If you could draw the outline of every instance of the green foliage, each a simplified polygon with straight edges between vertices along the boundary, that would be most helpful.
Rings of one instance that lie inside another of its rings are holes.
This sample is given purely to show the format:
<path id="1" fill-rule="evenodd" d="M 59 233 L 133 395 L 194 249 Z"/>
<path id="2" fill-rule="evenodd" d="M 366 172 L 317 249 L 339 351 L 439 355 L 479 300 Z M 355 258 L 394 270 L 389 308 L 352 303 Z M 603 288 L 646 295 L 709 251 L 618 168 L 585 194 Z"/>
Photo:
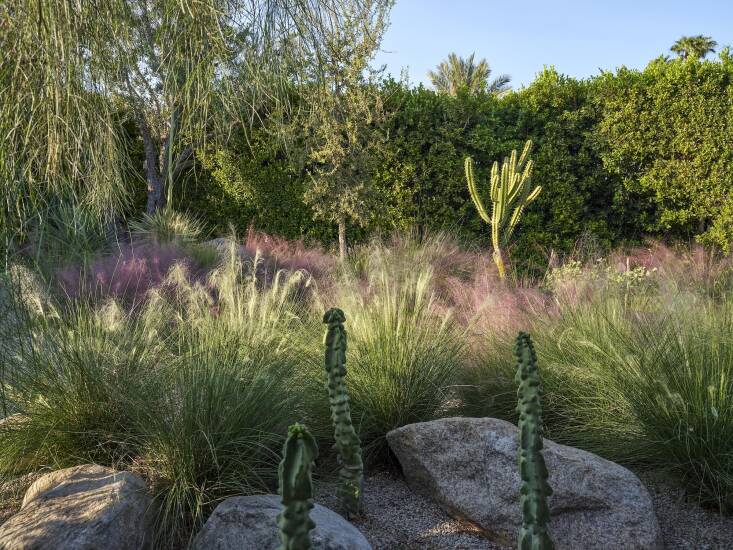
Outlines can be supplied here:
<path id="1" fill-rule="evenodd" d="M 267 129 L 258 129 L 249 134 L 246 142 L 243 134 L 231 141 L 229 146 L 200 155 L 201 165 L 197 178 L 192 178 L 183 186 L 175 203 L 177 207 L 193 212 L 214 232 L 219 234 L 229 231 L 232 226 L 237 233 L 244 234 L 249 227 L 290 239 L 305 237 L 322 241 L 333 239 L 334 231 L 323 224 L 314 222 L 312 214 L 303 197 L 307 183 L 307 176 L 297 163 L 288 160 L 283 145 L 277 136 L 269 134 Z"/>
<path id="2" fill-rule="evenodd" d="M 731 378 L 733 346 L 733 317 L 729 293 L 711 298 L 684 284 L 683 275 L 678 273 L 628 302 L 621 293 L 598 286 L 586 295 L 557 296 L 562 308 L 557 317 L 541 315 L 532 324 L 533 339 L 543 366 L 543 418 L 546 435 L 554 441 L 588 450 L 608 459 L 639 468 L 645 466 L 677 476 L 697 498 L 720 509 L 730 509 L 733 490 L 733 430 Z M 464 372 L 466 412 L 476 416 L 497 416 L 514 422 L 518 419 L 510 398 L 514 371 L 511 352 L 513 340 L 493 334 L 480 354 L 477 366 Z"/>
<path id="3" fill-rule="evenodd" d="M 86 4 L 72 10 L 67 5 L 36 0 L 17 0 L 0 5 L 4 58 L 0 68 L 0 212 L 0 250 L 12 253 L 18 246 L 27 245 L 31 231 L 43 227 L 57 204 L 80 205 L 99 229 L 129 204 L 129 182 L 125 177 L 125 143 L 118 130 L 117 108 L 111 98 L 98 95 L 99 74 L 90 72 L 88 49 L 80 47 L 78 37 L 97 38 L 91 28 L 103 19 L 94 7 Z"/>
<path id="4" fill-rule="evenodd" d="M 604 144 L 602 158 L 609 170 L 621 177 L 626 189 L 641 195 L 646 203 L 654 207 L 658 214 L 639 218 L 646 231 L 663 232 L 669 237 L 688 238 L 696 234 L 705 243 L 727 247 L 728 205 L 733 190 L 730 175 L 733 171 L 733 148 L 731 140 L 733 133 L 733 60 L 725 50 L 717 62 L 693 60 L 653 61 L 642 71 L 620 69 L 616 75 L 604 74 L 597 81 L 597 100 L 603 111 L 597 134 Z"/>
<path id="5" fill-rule="evenodd" d="M 518 160 L 516 150 L 513 150 L 510 157 L 504 159 L 500 174 L 498 162 L 494 162 L 491 173 L 490 188 L 490 198 L 492 206 L 490 215 L 483 202 L 475 181 L 473 171 L 473 161 L 469 156 L 465 160 L 465 172 L 471 197 L 481 218 L 491 226 L 493 257 L 498 269 L 500 278 L 505 278 L 505 268 L 501 251 L 509 242 L 526 206 L 536 199 L 542 189 L 539 185 L 531 190 L 530 181 L 533 165 L 528 156 L 532 147 L 532 142 L 528 139 Z"/>
<path id="6" fill-rule="evenodd" d="M 520 502 L 523 520 L 519 533 L 518 549 L 523 550 L 551 550 L 554 546 L 551 540 L 547 526 L 550 516 L 547 498 L 553 493 L 547 481 L 548 473 L 541 451 L 543 447 L 542 434 L 542 420 L 541 387 L 536 365 L 536 355 L 529 335 L 521 331 L 517 338 L 514 351 L 518 362 L 515 380 L 519 386 L 517 392 L 517 406 L 519 434 L 518 457 L 520 476 L 522 481 Z"/>
<path id="7" fill-rule="evenodd" d="M 343 12 L 343 21 L 326 38 L 328 49 L 322 60 L 320 73 L 315 81 L 301 87 L 298 91 L 302 103 L 308 106 L 304 116 L 294 118 L 294 130 L 298 136 L 303 136 L 309 167 L 308 183 L 303 198 L 312 209 L 315 219 L 338 224 L 340 257 L 344 260 L 346 253 L 346 221 L 363 226 L 379 208 L 381 202 L 372 178 L 384 138 L 380 127 L 385 114 L 378 84 L 379 72 L 372 69 L 370 63 L 378 48 L 387 24 L 387 16 L 392 4 L 391 0 L 371 0 L 362 4 L 350 4 Z"/>
<path id="8" fill-rule="evenodd" d="M 360 513 L 363 490 L 363 465 L 361 453 L 361 443 L 352 424 L 348 394 L 345 381 L 346 371 L 346 356 L 347 342 L 346 331 L 344 327 L 345 315 L 340 309 L 332 308 L 325 313 L 323 320 L 328 326 L 325 338 L 325 364 L 335 443 L 340 466 L 338 494 L 347 516 L 356 516 Z"/>
<path id="9" fill-rule="evenodd" d="M 591 234 L 603 250 L 627 241 L 638 241 L 645 229 L 643 222 L 654 215 L 653 207 L 625 188 L 620 177 L 606 169 L 601 158 L 601 143 L 595 134 L 602 115 L 600 105 L 595 104 L 596 84 L 592 81 L 582 81 L 562 76 L 552 69 L 546 69 L 527 87 L 498 99 L 488 94 L 450 96 L 437 94 L 421 87 L 410 89 L 396 83 L 385 84 L 386 107 L 395 113 L 388 125 L 389 136 L 384 163 L 377 174 L 387 213 L 372 230 L 386 231 L 414 226 L 421 232 L 448 230 L 471 242 L 490 243 L 490 239 L 474 209 L 462 172 L 464 158 L 470 155 L 479 167 L 488 166 L 508 150 L 521 147 L 528 137 L 533 140 L 534 179 L 542 183 L 543 192 L 525 213 L 514 237 L 516 246 L 507 251 L 516 266 L 523 270 L 531 267 L 536 274 L 544 273 L 548 249 L 569 253 L 582 235 Z"/>
<path id="10" fill-rule="evenodd" d="M 283 447 L 283 457 L 278 468 L 279 480 L 279 490 L 284 507 L 277 520 L 282 544 L 278 550 L 307 550 L 311 548 L 310 531 L 316 526 L 309 516 L 309 512 L 313 507 L 313 491 L 311 470 L 314 462 L 318 455 L 318 450 L 316 442 L 305 426 L 295 423 L 288 428 L 288 435 Z"/>

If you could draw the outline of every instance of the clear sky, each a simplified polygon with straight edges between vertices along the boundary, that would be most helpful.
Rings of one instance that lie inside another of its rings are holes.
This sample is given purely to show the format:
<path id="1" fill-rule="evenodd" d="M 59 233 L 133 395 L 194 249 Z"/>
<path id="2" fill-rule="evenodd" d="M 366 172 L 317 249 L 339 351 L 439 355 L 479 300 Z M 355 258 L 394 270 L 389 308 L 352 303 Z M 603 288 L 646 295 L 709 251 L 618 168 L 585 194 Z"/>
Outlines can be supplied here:
<path id="1" fill-rule="evenodd" d="M 580 78 L 598 74 L 599 69 L 614 69 L 620 66 L 643 68 L 652 58 L 669 53 L 669 48 L 680 36 L 702 34 L 710 36 L 721 45 L 733 45 L 733 0 L 635 0 L 517 0 L 397 0 L 391 14 L 391 23 L 375 61 L 375 65 L 386 65 L 389 73 L 399 77 L 402 68 L 407 68 L 411 83 L 429 83 L 425 74 L 453 51 L 465 57 L 475 50 L 477 58 L 487 58 L 494 75 L 509 73 L 514 89 L 531 82 L 544 65 L 554 65 L 561 73 Z"/>

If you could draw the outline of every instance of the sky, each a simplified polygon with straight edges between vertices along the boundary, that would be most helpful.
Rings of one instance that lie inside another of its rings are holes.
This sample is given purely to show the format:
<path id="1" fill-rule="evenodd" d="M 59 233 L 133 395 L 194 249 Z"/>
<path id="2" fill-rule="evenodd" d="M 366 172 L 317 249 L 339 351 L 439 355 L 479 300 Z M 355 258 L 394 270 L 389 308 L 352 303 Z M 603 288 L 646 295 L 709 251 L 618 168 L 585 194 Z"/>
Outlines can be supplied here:
<path id="1" fill-rule="evenodd" d="M 406 67 L 411 84 L 429 83 L 426 74 L 452 51 L 464 57 L 475 51 L 478 59 L 487 58 L 494 75 L 506 73 L 511 76 L 513 89 L 529 84 L 543 67 L 553 65 L 559 72 L 582 79 L 616 67 L 642 68 L 652 59 L 662 54 L 668 54 L 670 46 L 681 36 L 703 34 L 712 37 L 720 46 L 733 45 L 733 0 L 716 0 L 661 1 L 655 0 L 519 0 L 397 0 L 390 17 L 391 22 L 375 60 L 377 66 L 386 65 L 388 73 L 398 77 Z"/>

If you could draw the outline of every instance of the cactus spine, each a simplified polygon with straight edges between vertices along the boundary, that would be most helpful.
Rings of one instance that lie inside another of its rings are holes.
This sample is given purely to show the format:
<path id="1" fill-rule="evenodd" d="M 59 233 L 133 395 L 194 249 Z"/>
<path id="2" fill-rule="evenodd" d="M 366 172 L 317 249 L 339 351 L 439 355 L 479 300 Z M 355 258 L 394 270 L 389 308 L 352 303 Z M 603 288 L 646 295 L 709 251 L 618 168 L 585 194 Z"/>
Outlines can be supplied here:
<path id="1" fill-rule="evenodd" d="M 297 423 L 289 427 L 288 435 L 283 448 L 283 458 L 279 465 L 279 491 L 284 507 L 277 520 L 282 544 L 278 550 L 307 550 L 311 548 L 310 531 L 316 526 L 309 516 L 309 512 L 313 507 L 312 497 L 313 491 L 311 474 L 312 470 L 312 465 L 318 454 L 318 450 L 316 442 L 305 426 Z"/>
<path id="2" fill-rule="evenodd" d="M 513 150 L 509 158 L 505 158 L 500 171 L 498 162 L 494 162 L 491 172 L 490 185 L 491 212 L 490 215 L 478 191 L 473 172 L 473 161 L 469 156 L 465 160 L 465 170 L 470 194 L 480 216 L 491 228 L 493 259 L 498 269 L 500 278 L 505 278 L 505 267 L 501 250 L 509 241 L 526 206 L 537 198 L 542 189 L 539 185 L 532 190 L 530 183 L 533 165 L 532 161 L 528 159 L 532 146 L 532 141 L 528 139 L 521 154 L 517 160 L 517 151 Z"/>
<path id="3" fill-rule="evenodd" d="M 360 513 L 363 487 L 363 463 L 361 453 L 360 440 L 354 428 L 351 420 L 349 399 L 344 378 L 346 374 L 346 354 L 347 340 L 344 326 L 345 316 L 343 311 L 337 308 L 331 308 L 325 314 L 323 320 L 328 326 L 325 337 L 325 365 L 331 412 L 335 435 L 335 446 L 340 464 L 338 494 L 348 518 Z"/>
<path id="4" fill-rule="evenodd" d="M 546 498 L 552 494 L 552 490 L 547 481 L 548 473 L 542 453 L 541 387 L 536 365 L 536 356 L 529 334 L 520 332 L 517 338 L 514 351 L 518 361 L 516 380 L 519 385 L 517 411 L 519 415 L 519 443 L 518 458 L 521 483 L 520 501 L 522 512 L 522 526 L 519 533 L 518 550 L 550 550 L 554 548 L 547 525 L 549 521 L 549 509 Z"/>

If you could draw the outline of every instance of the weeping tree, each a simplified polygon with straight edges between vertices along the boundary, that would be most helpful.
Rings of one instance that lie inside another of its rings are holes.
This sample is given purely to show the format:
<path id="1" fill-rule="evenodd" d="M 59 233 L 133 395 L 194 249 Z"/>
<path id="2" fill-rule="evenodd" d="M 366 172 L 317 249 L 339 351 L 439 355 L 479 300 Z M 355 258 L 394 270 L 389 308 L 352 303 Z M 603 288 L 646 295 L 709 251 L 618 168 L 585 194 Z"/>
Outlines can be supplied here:
<path id="1" fill-rule="evenodd" d="M 66 201 L 87 209 L 99 220 L 115 216 L 130 200 L 130 155 L 119 128 L 124 117 L 133 119 L 143 143 L 145 178 L 147 182 L 147 211 L 151 213 L 165 205 L 176 180 L 191 168 L 196 151 L 217 140 L 226 139 L 233 126 L 250 121 L 262 103 L 278 104 L 282 87 L 308 61 L 318 61 L 324 35 L 342 9 L 339 0 L 9 0 L 0 6 L 0 41 L 4 49 L 0 70 L 0 178 L 4 203 L 0 222 L 6 241 L 26 237 L 29 223 L 42 224 L 45 215 L 55 202 Z"/>
<path id="2" fill-rule="evenodd" d="M 387 17 L 394 0 L 367 0 L 351 3 L 340 12 L 332 15 L 323 38 L 323 48 L 316 52 L 316 58 L 310 66 L 318 68 L 301 84 L 298 94 L 302 110 L 289 124 L 291 134 L 305 137 L 306 162 L 309 167 L 309 185 L 304 196 L 305 201 L 312 207 L 315 218 L 338 225 L 339 257 L 345 259 L 347 247 L 346 230 L 348 222 L 364 225 L 379 208 L 379 195 L 373 181 L 379 155 L 384 142 L 383 125 L 386 116 L 377 83 L 382 71 L 372 69 L 369 64 L 378 48 L 387 24 Z"/>

